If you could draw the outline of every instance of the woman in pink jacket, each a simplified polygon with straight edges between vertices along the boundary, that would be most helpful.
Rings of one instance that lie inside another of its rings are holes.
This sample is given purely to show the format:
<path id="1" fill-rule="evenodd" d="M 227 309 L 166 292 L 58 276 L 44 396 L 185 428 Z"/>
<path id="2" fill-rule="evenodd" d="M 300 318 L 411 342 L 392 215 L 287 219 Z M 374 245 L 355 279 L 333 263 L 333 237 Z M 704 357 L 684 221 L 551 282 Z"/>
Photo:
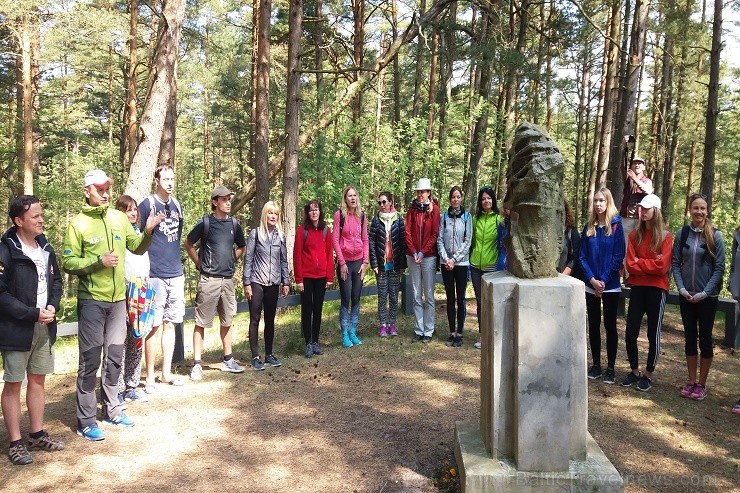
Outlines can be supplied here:
<path id="1" fill-rule="evenodd" d="M 356 334 L 360 312 L 360 298 L 366 267 L 369 260 L 369 247 L 365 213 L 363 212 L 356 188 L 348 184 L 343 191 L 343 199 L 340 208 L 334 215 L 333 229 L 334 233 L 332 239 L 338 265 L 337 272 L 341 297 L 340 322 L 342 333 L 342 342 L 344 347 L 351 347 L 362 343 Z"/>

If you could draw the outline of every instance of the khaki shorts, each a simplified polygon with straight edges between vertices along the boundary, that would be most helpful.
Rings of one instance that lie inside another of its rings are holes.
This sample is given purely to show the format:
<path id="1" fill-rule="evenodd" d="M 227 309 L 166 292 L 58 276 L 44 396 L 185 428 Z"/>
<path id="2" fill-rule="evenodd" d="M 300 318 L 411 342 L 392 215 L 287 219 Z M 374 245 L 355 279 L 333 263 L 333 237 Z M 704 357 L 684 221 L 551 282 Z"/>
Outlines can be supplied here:
<path id="1" fill-rule="evenodd" d="M 205 274 L 200 274 L 197 287 L 197 294 L 195 306 L 195 324 L 201 327 L 208 328 L 212 327 L 215 314 L 218 312 L 221 327 L 231 327 L 233 317 L 236 313 L 236 305 L 235 290 L 233 278 L 227 278 L 212 276 Z"/>
<path id="2" fill-rule="evenodd" d="M 36 323 L 34 327 L 34 334 L 30 351 L 25 352 L 19 351 L 2 351 L 4 370 L 3 380 L 7 382 L 22 382 L 27 374 L 44 375 L 53 373 L 54 369 L 54 350 L 49 344 L 49 335 L 47 326 L 42 324 Z"/>
<path id="3" fill-rule="evenodd" d="M 153 326 L 158 327 L 162 324 L 163 320 L 171 322 L 175 324 L 182 322 L 185 314 L 184 287 L 184 275 L 173 278 L 165 279 L 152 277 L 149 279 L 154 289 L 156 297 L 155 302 L 155 309 Z"/>

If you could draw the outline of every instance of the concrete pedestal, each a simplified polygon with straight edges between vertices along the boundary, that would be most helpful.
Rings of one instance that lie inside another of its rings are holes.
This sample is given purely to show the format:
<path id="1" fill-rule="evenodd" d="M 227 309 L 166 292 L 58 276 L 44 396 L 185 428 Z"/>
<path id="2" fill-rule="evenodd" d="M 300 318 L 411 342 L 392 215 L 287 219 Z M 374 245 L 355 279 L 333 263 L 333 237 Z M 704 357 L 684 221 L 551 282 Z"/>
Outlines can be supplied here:
<path id="1" fill-rule="evenodd" d="M 550 478 L 558 491 L 581 491 L 581 485 L 588 491 L 622 491 L 622 479 L 587 432 L 586 315 L 584 287 L 581 282 L 566 276 L 533 280 L 516 278 L 507 272 L 498 272 L 484 276 L 482 288 L 481 332 L 482 342 L 481 367 L 481 420 L 479 426 L 458 422 L 456 429 L 456 451 L 463 489 L 466 493 L 501 491 L 545 491 L 543 478 Z"/>

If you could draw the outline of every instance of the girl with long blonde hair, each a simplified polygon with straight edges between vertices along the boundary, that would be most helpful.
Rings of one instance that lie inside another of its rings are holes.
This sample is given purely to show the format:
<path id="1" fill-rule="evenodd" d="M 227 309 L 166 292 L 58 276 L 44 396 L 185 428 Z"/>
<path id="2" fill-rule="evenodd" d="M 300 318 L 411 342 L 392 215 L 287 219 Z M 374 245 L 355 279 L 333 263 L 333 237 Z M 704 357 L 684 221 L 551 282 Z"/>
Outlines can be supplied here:
<path id="1" fill-rule="evenodd" d="M 615 382 L 616 375 L 614 370 L 618 344 L 617 321 L 617 310 L 621 292 L 620 273 L 625 253 L 625 245 L 621 219 L 615 206 L 611 192 L 607 188 L 602 188 L 594 194 L 588 221 L 581 234 L 579 260 L 584 275 L 590 344 L 593 363 L 588 372 L 588 378 L 594 380 L 603 377 L 604 383 L 611 384 Z M 606 371 L 602 372 L 601 359 L 601 338 L 602 304 L 603 306 L 603 322 L 606 332 L 607 354 L 607 364 Z"/>
<path id="2" fill-rule="evenodd" d="M 249 303 L 250 318 L 249 337 L 252 360 L 251 365 L 254 370 L 264 370 L 264 364 L 259 356 L 258 341 L 258 330 L 262 312 L 264 308 L 265 363 L 275 367 L 281 366 L 280 361 L 273 355 L 274 325 L 278 296 L 287 297 L 289 289 L 289 280 L 286 245 L 280 222 L 280 208 L 275 202 L 269 201 L 263 206 L 259 228 L 251 230 L 246 248 L 243 278 L 244 291 Z"/>
<path id="3" fill-rule="evenodd" d="M 661 199 L 655 195 L 647 194 L 638 205 L 640 210 L 638 227 L 629 234 L 626 259 L 626 268 L 628 272 L 631 290 L 626 329 L 626 349 L 631 371 L 622 381 L 622 386 L 630 386 L 636 383 L 638 391 L 648 391 L 652 386 L 652 378 L 659 356 L 662 321 L 668 289 L 672 236 L 665 228 L 661 210 Z M 637 343 L 643 316 L 647 316 L 648 355 L 644 374 L 639 371 Z"/>

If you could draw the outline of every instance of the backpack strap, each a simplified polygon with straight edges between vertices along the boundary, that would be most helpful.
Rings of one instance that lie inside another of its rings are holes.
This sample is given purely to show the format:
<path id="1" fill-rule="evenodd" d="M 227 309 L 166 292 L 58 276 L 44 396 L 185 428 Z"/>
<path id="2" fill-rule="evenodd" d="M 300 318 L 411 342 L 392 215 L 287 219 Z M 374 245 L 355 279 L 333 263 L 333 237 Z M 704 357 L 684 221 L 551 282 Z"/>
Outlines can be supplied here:
<path id="1" fill-rule="evenodd" d="M 203 228 L 201 236 L 201 246 L 205 246 L 206 243 L 208 238 L 210 223 L 209 216 L 211 215 L 204 215 L 202 220 L 203 224 Z"/>

